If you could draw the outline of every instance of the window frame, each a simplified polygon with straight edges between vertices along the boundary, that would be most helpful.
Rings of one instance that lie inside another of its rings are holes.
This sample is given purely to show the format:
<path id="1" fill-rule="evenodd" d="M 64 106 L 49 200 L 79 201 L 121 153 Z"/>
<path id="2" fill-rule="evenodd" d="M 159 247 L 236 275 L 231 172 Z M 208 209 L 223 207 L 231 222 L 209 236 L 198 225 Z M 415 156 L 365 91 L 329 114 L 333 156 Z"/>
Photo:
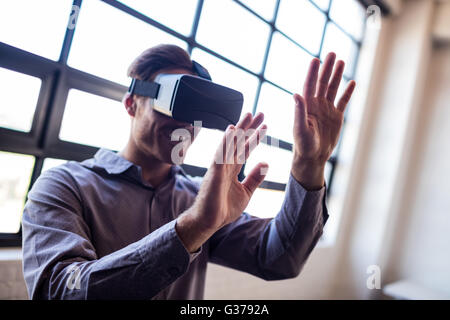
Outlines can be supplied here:
<path id="1" fill-rule="evenodd" d="M 42 82 L 30 132 L 23 132 L 11 129 L 0 127 L 0 151 L 31 155 L 35 157 L 35 164 L 33 168 L 28 190 L 29 191 L 40 174 L 45 158 L 55 158 L 69 160 L 81 161 L 92 157 L 99 148 L 58 139 L 69 89 L 76 89 L 114 100 L 121 101 L 128 88 L 122 85 L 70 67 L 67 62 L 76 27 L 71 29 L 67 28 L 58 61 L 54 61 L 0 42 L 0 67 L 40 78 Z M 276 27 L 276 20 L 281 0 L 276 0 L 272 19 L 268 21 L 239 0 L 232 0 L 237 4 L 270 26 L 270 31 L 264 55 L 263 64 L 260 72 L 256 73 L 197 42 L 196 35 L 202 11 L 204 0 L 198 0 L 189 37 L 173 30 L 140 12 L 116 0 L 100 0 L 121 11 L 145 22 L 182 40 L 188 44 L 188 53 L 191 54 L 194 48 L 200 49 L 258 78 L 258 83 L 252 112 L 256 114 L 262 84 L 266 82 L 290 94 L 291 92 L 265 78 L 264 74 L 273 36 L 276 31 L 312 56 L 320 59 L 325 35 L 329 23 L 333 23 L 355 42 L 358 47 L 355 60 L 355 69 L 364 35 L 360 41 L 354 38 L 330 19 L 329 12 L 334 0 L 330 0 L 328 10 L 323 10 L 311 0 L 307 0 L 327 16 L 318 53 L 314 54 L 307 50 Z M 22 232 L 21 227 L 18 233 L 0 233 L 0 247 L 21 246 L 22 242 Z M 337 147 L 336 155 L 331 157 L 328 161 L 331 165 L 331 170 L 327 186 L 329 192 L 332 183 L 340 147 L 340 142 Z M 183 164 L 183 169 L 192 176 L 202 176 L 207 172 L 206 168 Z M 285 191 L 286 184 L 270 181 L 264 181 L 259 188 Z M 279 143 L 279 148 L 292 151 L 292 143 L 277 139 Z M 74 0 L 73 5 L 83 10 L 82 0 Z M 268 136 L 264 143 L 270 145 L 274 137 Z M 238 179 L 244 179 L 244 165 Z M 356 70 L 352 70 L 350 79 L 354 76 Z"/>

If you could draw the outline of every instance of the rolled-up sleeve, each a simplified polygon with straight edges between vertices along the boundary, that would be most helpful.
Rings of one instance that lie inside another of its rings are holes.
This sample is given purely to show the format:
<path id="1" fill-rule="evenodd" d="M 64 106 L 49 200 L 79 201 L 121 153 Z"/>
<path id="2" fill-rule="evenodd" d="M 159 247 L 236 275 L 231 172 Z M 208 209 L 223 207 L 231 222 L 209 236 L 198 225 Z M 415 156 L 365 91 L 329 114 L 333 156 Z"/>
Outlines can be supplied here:
<path id="1" fill-rule="evenodd" d="M 210 261 L 225 266 L 249 273 L 267 280 L 278 280 L 296 277 L 300 272 L 313 249 L 322 235 L 324 226 L 328 218 L 328 213 L 326 205 L 326 187 L 316 191 L 306 191 L 291 174 L 286 188 L 285 199 L 279 212 L 274 218 L 264 219 L 244 213 L 240 218 L 216 232 L 210 240 Z"/>
<path id="2" fill-rule="evenodd" d="M 23 240 L 23 271 L 29 295 L 31 299 L 149 299 L 185 273 L 192 257 L 186 250 L 176 232 L 174 220 L 160 227 L 140 240 L 106 256 L 99 258 L 90 239 L 90 230 L 83 218 L 82 200 L 76 185 L 67 172 L 52 168 L 40 176 L 29 193 L 22 220 Z"/>

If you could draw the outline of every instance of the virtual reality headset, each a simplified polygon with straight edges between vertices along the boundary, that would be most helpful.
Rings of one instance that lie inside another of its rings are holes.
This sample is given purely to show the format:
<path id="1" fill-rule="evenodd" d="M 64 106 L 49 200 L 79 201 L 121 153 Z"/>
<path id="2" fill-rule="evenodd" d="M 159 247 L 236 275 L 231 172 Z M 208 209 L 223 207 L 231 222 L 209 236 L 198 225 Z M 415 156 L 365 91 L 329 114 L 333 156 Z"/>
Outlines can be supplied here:
<path id="1" fill-rule="evenodd" d="M 193 72 L 200 76 L 194 76 L 186 74 L 159 74 L 153 82 L 149 81 L 145 81 L 133 78 L 128 93 L 153 98 L 152 106 L 155 110 L 179 121 L 194 124 L 194 121 L 202 121 L 202 127 L 224 130 L 231 124 L 235 125 L 238 121 L 242 110 L 243 100 L 243 96 L 241 92 L 232 89 L 212 82 L 208 71 L 197 62 L 193 61 Z"/>

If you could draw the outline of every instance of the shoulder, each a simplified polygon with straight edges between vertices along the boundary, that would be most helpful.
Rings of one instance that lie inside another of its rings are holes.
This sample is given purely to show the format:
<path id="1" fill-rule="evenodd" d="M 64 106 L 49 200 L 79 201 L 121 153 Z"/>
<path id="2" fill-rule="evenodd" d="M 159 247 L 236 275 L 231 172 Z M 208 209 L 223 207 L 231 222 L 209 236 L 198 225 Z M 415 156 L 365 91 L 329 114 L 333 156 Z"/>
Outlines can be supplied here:
<path id="1" fill-rule="evenodd" d="M 51 181 L 55 181 L 67 184 L 73 184 L 75 181 L 75 176 L 81 172 L 88 172 L 89 170 L 83 166 L 81 162 L 73 161 L 68 161 L 64 163 L 48 169 L 41 173 L 41 174 L 36 182 L 40 180 Z"/>
<path id="2" fill-rule="evenodd" d="M 69 161 L 67 162 L 43 171 L 33 185 L 28 196 L 43 196 L 41 195 L 55 196 L 63 194 L 68 195 L 69 193 L 74 197 L 79 198 L 79 189 L 75 177 L 76 173 L 87 170 L 78 162 L 74 161 Z"/>

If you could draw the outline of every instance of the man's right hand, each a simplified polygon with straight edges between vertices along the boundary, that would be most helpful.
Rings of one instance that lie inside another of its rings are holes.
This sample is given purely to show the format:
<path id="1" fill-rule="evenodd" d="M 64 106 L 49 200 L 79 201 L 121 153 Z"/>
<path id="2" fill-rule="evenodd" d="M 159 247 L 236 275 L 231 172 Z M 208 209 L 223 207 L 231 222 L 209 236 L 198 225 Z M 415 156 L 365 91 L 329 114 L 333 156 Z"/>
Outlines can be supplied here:
<path id="1" fill-rule="evenodd" d="M 194 252 L 218 230 L 222 227 L 236 220 L 247 206 L 253 193 L 264 179 L 268 165 L 264 163 L 258 163 L 241 183 L 238 179 L 238 175 L 245 160 L 264 137 L 267 126 L 263 124 L 264 115 L 260 113 L 254 117 L 248 112 L 236 126 L 229 126 L 225 132 L 223 139 L 216 153 L 215 158 L 204 178 L 199 192 L 193 205 L 177 219 L 176 228 L 178 235 L 189 252 Z"/>

